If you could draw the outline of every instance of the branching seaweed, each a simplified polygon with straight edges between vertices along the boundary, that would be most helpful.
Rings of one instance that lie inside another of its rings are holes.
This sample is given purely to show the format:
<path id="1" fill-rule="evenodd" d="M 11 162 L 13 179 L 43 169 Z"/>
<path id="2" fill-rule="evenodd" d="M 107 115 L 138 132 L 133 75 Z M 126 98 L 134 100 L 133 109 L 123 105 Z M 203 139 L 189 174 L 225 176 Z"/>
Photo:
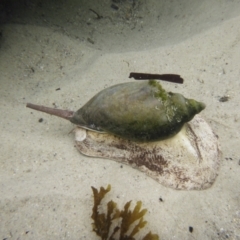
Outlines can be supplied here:
<path id="1" fill-rule="evenodd" d="M 142 205 L 142 201 L 138 201 L 133 211 L 129 209 L 132 201 L 126 203 L 123 210 L 119 210 L 116 203 L 112 200 L 107 203 L 107 209 L 106 213 L 100 213 L 98 209 L 102 201 L 105 196 L 111 189 L 111 185 L 108 185 L 105 190 L 102 186 L 99 191 L 96 188 L 92 187 L 94 198 L 94 205 L 92 210 L 92 214 L 91 218 L 93 219 L 93 231 L 103 240 L 135 240 L 134 236 L 143 228 L 144 228 L 147 223 L 143 218 L 147 211 L 147 209 L 141 209 Z M 159 240 L 159 236 L 150 232 L 144 236 L 141 240 Z M 116 220 L 118 224 L 114 224 L 114 220 Z"/>

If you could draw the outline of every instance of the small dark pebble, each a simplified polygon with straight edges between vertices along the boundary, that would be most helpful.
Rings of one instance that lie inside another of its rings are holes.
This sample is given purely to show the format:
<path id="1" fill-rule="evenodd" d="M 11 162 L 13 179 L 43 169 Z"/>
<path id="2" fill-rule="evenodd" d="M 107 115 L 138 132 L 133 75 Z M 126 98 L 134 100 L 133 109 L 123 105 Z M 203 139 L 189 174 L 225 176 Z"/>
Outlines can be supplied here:
<path id="1" fill-rule="evenodd" d="M 61 88 L 57 88 L 56 91 L 62 90 L 61 89 Z"/>
<path id="2" fill-rule="evenodd" d="M 120 167 L 121 168 L 123 168 L 122 164 Z"/>
<path id="3" fill-rule="evenodd" d="M 192 233 L 193 231 L 193 227 L 191 226 L 189 226 L 189 232 Z"/>
<path id="4" fill-rule="evenodd" d="M 239 159 L 238 165 L 240 165 L 240 161 Z"/>
<path id="5" fill-rule="evenodd" d="M 115 10 L 118 10 L 119 8 L 117 5 L 113 4 L 111 4 L 111 8 Z"/>
<path id="6" fill-rule="evenodd" d="M 224 96 L 219 98 L 219 102 L 227 102 L 229 100 L 229 96 Z"/>
<path id="7" fill-rule="evenodd" d="M 163 202 L 163 200 L 160 196 L 159 201 L 162 202 Z"/>
<path id="8" fill-rule="evenodd" d="M 87 37 L 87 41 L 92 44 L 94 44 L 94 41 L 92 39 L 88 38 Z"/>
<path id="9" fill-rule="evenodd" d="M 42 121 L 43 123 L 43 118 L 41 118 L 37 121 L 41 123 Z"/>

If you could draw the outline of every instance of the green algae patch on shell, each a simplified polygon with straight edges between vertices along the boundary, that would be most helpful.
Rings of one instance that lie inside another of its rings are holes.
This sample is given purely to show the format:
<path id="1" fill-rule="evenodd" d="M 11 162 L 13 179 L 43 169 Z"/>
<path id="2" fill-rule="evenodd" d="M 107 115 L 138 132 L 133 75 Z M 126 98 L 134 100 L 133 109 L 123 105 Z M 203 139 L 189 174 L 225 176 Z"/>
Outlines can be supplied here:
<path id="1" fill-rule="evenodd" d="M 128 165 L 143 172 L 164 186 L 180 190 L 201 190 L 211 187 L 217 177 L 221 156 L 220 148 L 217 137 L 205 120 L 197 114 L 191 121 L 184 125 L 180 132 L 172 138 L 160 141 L 141 143 L 128 140 L 107 133 L 103 134 L 80 128 L 75 129 L 75 137 L 76 147 L 82 154 L 93 157 L 97 157 L 111 159 Z"/>
<path id="2" fill-rule="evenodd" d="M 204 104 L 191 99 L 188 99 L 178 93 L 166 92 L 158 82 L 150 80 L 152 81 L 136 82 L 132 82 L 115 85 L 103 90 L 94 96 L 94 97 L 75 113 L 70 121 L 76 125 L 97 131 L 110 133 L 123 138 L 139 142 L 145 142 L 163 140 L 171 137 L 178 133 L 186 122 L 190 121 L 194 116 L 205 108 Z"/>

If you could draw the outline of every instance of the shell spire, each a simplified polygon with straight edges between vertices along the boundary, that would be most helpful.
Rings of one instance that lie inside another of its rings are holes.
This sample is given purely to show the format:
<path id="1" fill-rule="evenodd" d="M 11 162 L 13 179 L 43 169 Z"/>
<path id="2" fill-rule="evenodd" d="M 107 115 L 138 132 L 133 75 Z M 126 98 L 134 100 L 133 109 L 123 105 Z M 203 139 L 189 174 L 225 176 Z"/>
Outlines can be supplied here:
<path id="1" fill-rule="evenodd" d="M 74 114 L 74 112 L 73 111 L 58 109 L 47 107 L 40 105 L 33 104 L 29 103 L 27 103 L 26 107 L 39 111 L 43 112 L 56 116 L 66 119 L 66 120 L 70 120 L 70 122 L 72 118 Z"/>

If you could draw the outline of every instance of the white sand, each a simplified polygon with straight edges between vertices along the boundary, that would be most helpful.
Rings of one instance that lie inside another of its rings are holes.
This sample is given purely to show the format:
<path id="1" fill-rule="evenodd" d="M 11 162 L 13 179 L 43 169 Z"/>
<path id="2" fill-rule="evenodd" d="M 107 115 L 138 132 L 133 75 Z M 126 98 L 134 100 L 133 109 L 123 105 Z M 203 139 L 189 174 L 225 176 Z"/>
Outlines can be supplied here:
<path id="1" fill-rule="evenodd" d="M 120 1 L 118 11 L 112 9 L 110 1 L 86 1 L 67 1 L 68 5 L 51 1 L 26 1 L 24 7 L 17 1 L 0 17 L 7 22 L 1 27 L 2 35 L 0 42 L 0 107 L 1 111 L 0 176 L 0 239 L 99 239 L 92 230 L 90 217 L 93 200 L 91 186 L 98 187 L 112 184 L 112 190 L 108 195 L 122 207 L 127 200 L 142 200 L 143 206 L 149 210 L 146 219 L 149 223 L 147 228 L 160 235 L 160 239 L 240 239 L 240 113 L 239 109 L 240 95 L 240 0 L 217 0 L 189 1 L 160 1 L 156 0 L 144 1 Z M 142 173 L 127 166 L 109 160 L 90 158 L 81 155 L 74 147 L 74 135 L 68 134 L 74 126 L 64 120 L 25 108 L 27 102 L 67 109 L 77 110 L 99 90 L 117 83 L 129 81 L 128 76 L 131 71 L 157 73 L 179 73 L 185 80 L 184 85 L 162 83 L 166 89 L 183 93 L 187 97 L 205 102 L 207 107 L 201 114 L 209 123 L 219 137 L 222 148 L 222 160 L 218 178 L 210 189 L 202 191 L 178 191 L 164 187 Z M 98 12 L 103 18 L 98 20 L 89 8 Z M 226 103 L 218 101 L 221 96 L 230 96 Z M 189 233 L 189 226 L 193 226 L 193 232 Z M 159 201 L 160 196 L 164 202 Z M 43 122 L 38 122 L 41 117 Z"/>

